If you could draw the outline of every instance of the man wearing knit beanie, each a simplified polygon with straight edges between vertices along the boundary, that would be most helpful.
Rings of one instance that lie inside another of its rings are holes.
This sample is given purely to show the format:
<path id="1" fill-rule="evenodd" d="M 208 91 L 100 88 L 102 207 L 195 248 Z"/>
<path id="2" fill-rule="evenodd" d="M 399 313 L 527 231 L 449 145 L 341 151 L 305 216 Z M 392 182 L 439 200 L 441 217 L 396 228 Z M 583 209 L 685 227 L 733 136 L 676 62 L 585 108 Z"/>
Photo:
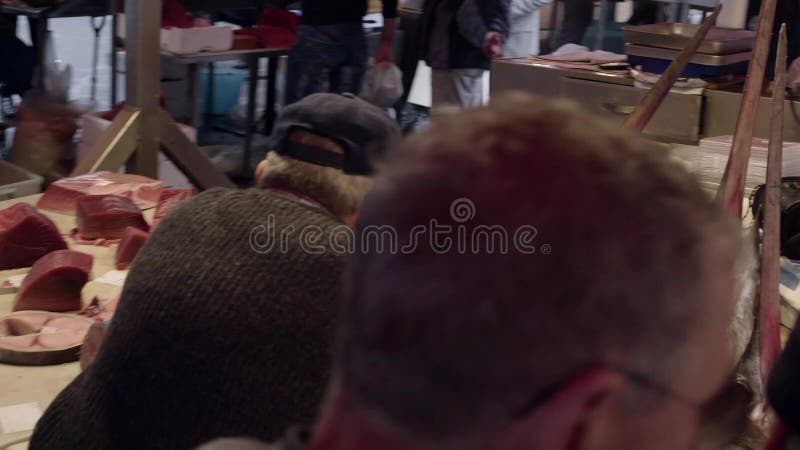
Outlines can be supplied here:
<path id="1" fill-rule="evenodd" d="M 30 449 L 186 449 L 220 436 L 242 435 L 271 440 L 282 434 L 289 425 L 311 423 L 329 372 L 329 349 L 340 296 L 340 278 L 347 255 L 330 237 L 349 229 L 344 223 L 355 218 L 370 182 L 368 178 L 375 163 L 401 136 L 397 127 L 382 111 L 358 99 L 334 94 L 314 95 L 285 109 L 277 124 L 272 143 L 273 150 L 258 170 L 258 190 L 210 190 L 181 205 L 161 222 L 133 264 L 111 327 L 95 361 L 57 397 L 36 427 Z"/>

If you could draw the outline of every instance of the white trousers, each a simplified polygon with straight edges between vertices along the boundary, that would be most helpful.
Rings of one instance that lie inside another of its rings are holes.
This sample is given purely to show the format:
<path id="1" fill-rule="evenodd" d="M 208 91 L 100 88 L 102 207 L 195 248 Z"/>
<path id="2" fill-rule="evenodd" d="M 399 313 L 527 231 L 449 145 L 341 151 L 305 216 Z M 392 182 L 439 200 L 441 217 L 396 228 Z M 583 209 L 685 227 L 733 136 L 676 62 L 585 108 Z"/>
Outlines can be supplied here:
<path id="1" fill-rule="evenodd" d="M 482 106 L 484 97 L 483 88 L 483 80 L 484 70 L 480 69 L 433 69 L 432 74 L 432 109 L 457 107 L 463 110 Z"/>

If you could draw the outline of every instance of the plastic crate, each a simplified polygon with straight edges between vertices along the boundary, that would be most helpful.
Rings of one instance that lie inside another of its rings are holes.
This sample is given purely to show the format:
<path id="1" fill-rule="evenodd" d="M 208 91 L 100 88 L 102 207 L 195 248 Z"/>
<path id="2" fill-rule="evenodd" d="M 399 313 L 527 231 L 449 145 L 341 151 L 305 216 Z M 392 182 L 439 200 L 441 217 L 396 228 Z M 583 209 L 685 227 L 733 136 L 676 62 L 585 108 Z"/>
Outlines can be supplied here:
<path id="1" fill-rule="evenodd" d="M 718 77 L 730 74 L 743 74 L 747 72 L 749 61 L 722 66 L 712 66 L 690 63 L 681 74 L 681 76 L 693 78 L 697 78 Z M 632 67 L 641 66 L 643 71 L 657 74 L 664 73 L 672 61 L 662 59 L 628 55 L 628 62 Z"/>
<path id="2" fill-rule="evenodd" d="M 207 93 L 209 72 L 207 68 L 200 69 L 200 87 L 199 91 L 200 99 L 200 109 L 201 113 L 209 113 L 213 115 L 225 115 L 232 109 L 237 106 L 240 96 L 240 92 L 243 84 L 247 78 L 247 72 L 243 70 L 233 68 L 215 67 L 213 75 L 213 100 L 212 111 L 208 112 L 208 97 Z"/>
<path id="3" fill-rule="evenodd" d="M 11 163 L 6 161 L 0 161 L 0 201 L 23 197 L 42 193 L 43 178 Z"/>

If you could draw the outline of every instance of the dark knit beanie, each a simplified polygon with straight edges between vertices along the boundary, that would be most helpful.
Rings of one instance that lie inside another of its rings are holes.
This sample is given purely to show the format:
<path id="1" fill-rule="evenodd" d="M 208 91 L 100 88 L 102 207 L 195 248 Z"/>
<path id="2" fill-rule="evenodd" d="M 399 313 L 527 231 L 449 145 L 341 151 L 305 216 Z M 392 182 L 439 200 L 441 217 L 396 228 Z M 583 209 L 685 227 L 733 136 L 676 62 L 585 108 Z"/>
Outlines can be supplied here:
<path id="1" fill-rule="evenodd" d="M 401 132 L 396 122 L 389 117 L 385 111 L 359 98 L 349 94 L 338 94 L 322 93 L 311 95 L 285 108 L 277 120 L 271 138 L 271 148 L 279 154 L 289 156 L 310 163 L 340 169 L 347 174 L 360 175 L 370 175 L 374 169 L 374 163 L 384 157 L 387 151 L 401 140 Z M 288 138 L 294 129 L 302 129 L 338 142 L 344 150 L 345 154 L 341 155 L 324 150 L 292 142 Z"/>
<path id="2" fill-rule="evenodd" d="M 292 424 L 310 424 L 323 394 L 329 372 L 329 351 L 340 294 L 340 278 L 346 257 L 329 249 L 327 236 L 342 223 L 326 212 L 264 191 L 212 189 L 184 203 L 161 222 L 133 264 L 106 339 L 94 363 L 58 396 L 35 428 L 30 449 L 187 449 L 224 436 L 250 436 L 269 442 L 279 437 Z M 309 253 L 299 243 L 301 225 L 318 227 L 323 236 L 314 246 L 326 251 Z M 279 234 L 291 226 L 295 229 L 281 246 Z M 276 239 L 269 248 L 269 236 Z"/>

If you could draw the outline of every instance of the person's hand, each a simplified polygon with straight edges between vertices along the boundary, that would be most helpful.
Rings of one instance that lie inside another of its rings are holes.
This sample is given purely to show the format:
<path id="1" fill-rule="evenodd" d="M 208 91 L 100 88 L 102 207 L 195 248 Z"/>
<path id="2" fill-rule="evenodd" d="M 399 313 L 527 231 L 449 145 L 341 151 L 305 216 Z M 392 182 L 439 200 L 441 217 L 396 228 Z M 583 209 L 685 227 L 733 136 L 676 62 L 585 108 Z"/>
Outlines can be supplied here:
<path id="1" fill-rule="evenodd" d="M 385 62 L 388 63 L 394 63 L 394 58 L 393 51 L 391 43 L 381 43 L 377 50 L 375 57 L 375 63 L 381 63 Z"/>
<path id="2" fill-rule="evenodd" d="M 487 57 L 494 59 L 500 58 L 503 56 L 502 47 L 503 43 L 503 39 L 501 34 L 497 32 L 487 32 L 484 45 L 484 51 Z"/>

